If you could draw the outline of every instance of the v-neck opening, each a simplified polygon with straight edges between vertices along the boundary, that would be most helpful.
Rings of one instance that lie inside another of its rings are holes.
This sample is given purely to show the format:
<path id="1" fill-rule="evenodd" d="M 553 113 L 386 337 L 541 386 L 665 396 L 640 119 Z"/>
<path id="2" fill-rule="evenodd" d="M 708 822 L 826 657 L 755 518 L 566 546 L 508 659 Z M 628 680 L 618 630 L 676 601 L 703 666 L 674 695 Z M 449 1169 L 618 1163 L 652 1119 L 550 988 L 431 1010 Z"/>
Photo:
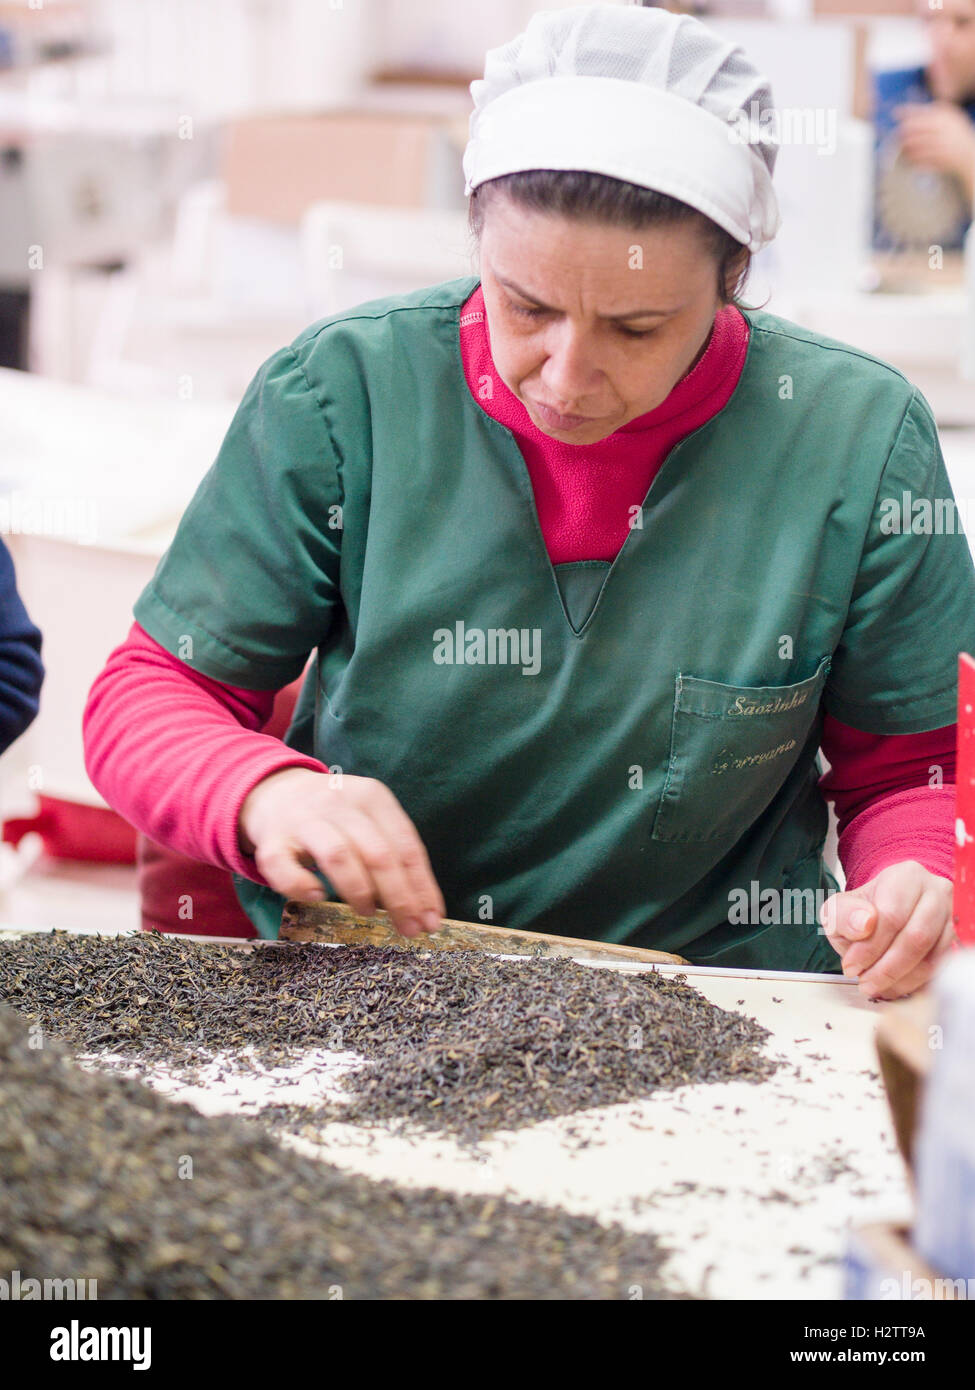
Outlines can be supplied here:
<path id="1" fill-rule="evenodd" d="M 542 528 L 529 469 L 514 431 L 486 412 L 472 394 L 466 375 L 460 341 L 460 317 L 463 306 L 481 283 L 480 277 L 472 277 L 470 287 L 458 304 L 452 307 L 450 321 L 453 333 L 453 348 L 466 402 L 480 420 L 501 432 L 517 457 L 516 473 L 519 489 L 528 502 L 535 534 L 535 544 L 539 547 L 566 626 L 572 635 L 581 640 L 590 628 L 603 605 L 607 588 L 622 559 L 633 550 L 632 540 L 634 532 L 644 528 L 631 527 L 619 550 L 610 562 L 588 617 L 578 630 L 572 623 L 558 578 L 557 569 L 550 557 Z M 732 394 L 720 409 L 673 445 L 662 460 L 640 504 L 640 515 L 644 513 L 659 478 L 678 451 L 688 442 L 721 418 L 738 394 L 750 362 L 755 330 L 754 321 L 745 310 L 740 310 L 749 327 L 745 358 Z"/>
<path id="2" fill-rule="evenodd" d="M 611 566 L 611 560 L 582 560 L 561 562 L 553 565 L 565 614 L 570 625 L 577 635 L 589 620 L 596 607 Z M 598 574 L 602 576 L 597 583 L 593 582 Z"/>

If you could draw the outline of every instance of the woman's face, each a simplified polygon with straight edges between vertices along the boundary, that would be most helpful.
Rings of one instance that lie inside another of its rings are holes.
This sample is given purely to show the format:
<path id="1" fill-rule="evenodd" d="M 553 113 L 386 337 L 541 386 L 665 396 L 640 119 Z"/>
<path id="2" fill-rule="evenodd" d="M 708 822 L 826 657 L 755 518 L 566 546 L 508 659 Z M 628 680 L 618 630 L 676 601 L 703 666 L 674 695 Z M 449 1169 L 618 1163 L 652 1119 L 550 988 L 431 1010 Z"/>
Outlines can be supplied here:
<path id="1" fill-rule="evenodd" d="M 530 211 L 497 194 L 488 205 L 480 238 L 480 271 L 493 359 L 505 384 L 523 403 L 536 427 L 567 444 L 592 444 L 659 405 L 704 352 L 720 301 L 716 262 L 692 224 L 640 231 Z"/>

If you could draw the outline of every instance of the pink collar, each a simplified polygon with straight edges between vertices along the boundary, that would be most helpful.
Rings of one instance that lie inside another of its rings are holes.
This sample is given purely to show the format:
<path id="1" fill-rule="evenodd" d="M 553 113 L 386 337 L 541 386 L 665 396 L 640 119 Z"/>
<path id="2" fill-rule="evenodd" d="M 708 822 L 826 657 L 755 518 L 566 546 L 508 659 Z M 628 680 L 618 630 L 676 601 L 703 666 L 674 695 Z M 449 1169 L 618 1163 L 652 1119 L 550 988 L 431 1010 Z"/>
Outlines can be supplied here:
<path id="1" fill-rule="evenodd" d="M 666 399 L 652 410 L 630 421 L 611 436 L 654 430 L 686 413 L 696 417 L 711 404 L 711 397 L 730 396 L 729 378 L 737 379 L 744 361 L 749 335 L 749 323 L 735 306 L 727 306 L 716 314 L 707 348 L 698 362 L 674 387 Z M 533 425 L 526 409 L 497 374 L 490 351 L 490 338 L 482 290 L 480 283 L 462 307 L 460 318 L 461 340 L 466 378 L 474 398 L 487 413 L 520 435 L 538 443 L 553 442 Z M 491 395 L 486 398 L 481 389 L 486 374 L 492 378 Z M 562 445 L 569 449 L 583 446 Z"/>

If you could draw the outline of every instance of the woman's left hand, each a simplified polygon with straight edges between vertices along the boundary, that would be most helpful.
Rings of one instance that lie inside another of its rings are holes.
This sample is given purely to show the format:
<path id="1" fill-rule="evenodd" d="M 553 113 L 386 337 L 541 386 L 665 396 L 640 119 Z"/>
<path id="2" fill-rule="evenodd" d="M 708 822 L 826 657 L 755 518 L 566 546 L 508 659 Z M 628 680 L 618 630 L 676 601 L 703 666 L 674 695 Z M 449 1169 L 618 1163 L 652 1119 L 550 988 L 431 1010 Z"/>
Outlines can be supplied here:
<path id="1" fill-rule="evenodd" d="M 930 981 L 938 962 L 954 941 L 951 880 L 932 873 L 916 861 L 909 860 L 889 866 L 853 891 L 836 893 L 826 898 L 820 913 L 821 924 L 842 961 L 844 974 L 857 977 L 860 990 L 871 999 L 892 999 L 912 993 Z"/>

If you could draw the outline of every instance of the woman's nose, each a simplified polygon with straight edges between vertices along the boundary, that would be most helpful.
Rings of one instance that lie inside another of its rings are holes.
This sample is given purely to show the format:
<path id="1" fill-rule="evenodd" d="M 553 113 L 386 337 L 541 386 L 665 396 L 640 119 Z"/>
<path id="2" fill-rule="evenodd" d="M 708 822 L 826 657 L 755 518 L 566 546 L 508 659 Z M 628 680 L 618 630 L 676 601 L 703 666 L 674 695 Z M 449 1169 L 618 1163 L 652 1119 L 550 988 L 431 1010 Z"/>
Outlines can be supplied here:
<path id="1" fill-rule="evenodd" d="M 557 407 L 575 405 L 597 387 L 602 371 L 594 344 L 583 335 L 564 325 L 554 326 L 546 341 L 547 356 L 541 372 L 543 382 L 556 399 L 551 403 Z"/>

